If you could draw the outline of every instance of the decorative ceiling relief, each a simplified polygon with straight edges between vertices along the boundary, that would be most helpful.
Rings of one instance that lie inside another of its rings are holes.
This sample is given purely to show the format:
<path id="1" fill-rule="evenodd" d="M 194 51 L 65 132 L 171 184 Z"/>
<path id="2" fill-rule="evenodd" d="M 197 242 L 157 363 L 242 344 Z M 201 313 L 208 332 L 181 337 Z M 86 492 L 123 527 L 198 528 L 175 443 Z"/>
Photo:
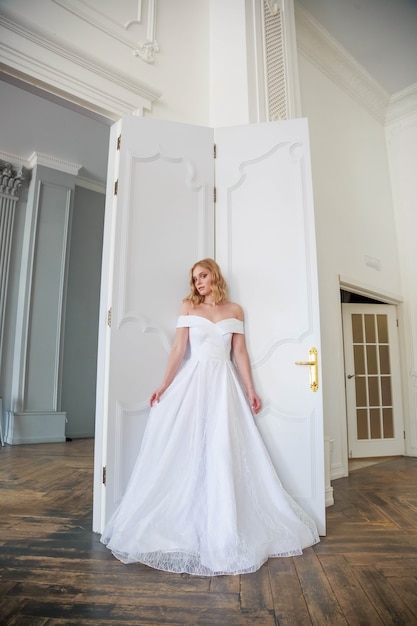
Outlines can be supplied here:
<path id="1" fill-rule="evenodd" d="M 112 0 L 51 0 L 56 4 L 75 15 L 80 19 L 88 23 L 129 48 L 135 56 L 147 63 L 154 63 L 154 53 L 159 52 L 159 45 L 155 39 L 156 17 L 156 0 L 120 0 L 116 3 Z"/>

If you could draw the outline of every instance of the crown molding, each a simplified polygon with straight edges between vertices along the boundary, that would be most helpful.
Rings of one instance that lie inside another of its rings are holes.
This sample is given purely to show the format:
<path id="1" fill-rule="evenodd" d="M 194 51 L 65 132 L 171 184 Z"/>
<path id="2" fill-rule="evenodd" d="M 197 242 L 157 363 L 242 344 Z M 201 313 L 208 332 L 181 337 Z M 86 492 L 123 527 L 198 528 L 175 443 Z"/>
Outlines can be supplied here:
<path id="1" fill-rule="evenodd" d="M 5 163 L 9 163 L 13 166 L 17 168 L 23 168 L 30 169 L 30 167 L 28 159 L 15 154 L 2 151 L 0 151 L 0 161 L 4 161 Z"/>
<path id="2" fill-rule="evenodd" d="M 390 101 L 390 96 L 374 78 L 305 10 L 296 3 L 295 8 L 297 42 L 299 52 L 304 56 L 335 83 L 360 104 L 379 122 L 384 125 L 387 107 Z"/>
<path id="3" fill-rule="evenodd" d="M 82 166 L 52 156 L 34 152 L 29 158 L 2 151 L 0 151 L 0 166 L 2 162 L 11 164 L 13 168 L 20 170 L 31 170 L 36 165 L 43 165 L 52 169 L 56 169 L 76 176 L 75 181 L 75 185 L 102 194 L 106 194 L 106 183 L 78 175 L 78 172 Z"/>
<path id="4" fill-rule="evenodd" d="M 44 34 L 35 31 L 19 17 L 19 24 L 3 13 L 0 17 L 0 69 L 10 75 L 28 82 L 110 119 L 117 120 L 128 112 L 143 115 L 144 110 L 151 110 L 153 102 L 160 98 L 160 94 L 118 72 L 114 72 L 107 66 L 99 65 L 90 59 L 81 56 L 74 51 L 49 40 Z"/>
<path id="5" fill-rule="evenodd" d="M 30 156 L 28 160 L 30 169 L 32 169 L 36 166 L 43 166 L 76 176 L 77 176 L 80 169 L 81 169 L 82 165 L 71 162 L 58 158 L 54 156 L 44 154 L 37 152 L 33 152 Z"/>
<path id="6" fill-rule="evenodd" d="M 87 177 L 77 176 L 75 180 L 75 185 L 91 191 L 105 195 L 106 193 L 106 183 L 86 178 Z"/>
<path id="7" fill-rule="evenodd" d="M 390 125 L 396 122 L 400 122 L 413 115 L 417 114 L 417 83 L 393 95 L 388 106 L 386 118 L 386 124 Z M 413 122 L 415 126 L 417 122 Z"/>

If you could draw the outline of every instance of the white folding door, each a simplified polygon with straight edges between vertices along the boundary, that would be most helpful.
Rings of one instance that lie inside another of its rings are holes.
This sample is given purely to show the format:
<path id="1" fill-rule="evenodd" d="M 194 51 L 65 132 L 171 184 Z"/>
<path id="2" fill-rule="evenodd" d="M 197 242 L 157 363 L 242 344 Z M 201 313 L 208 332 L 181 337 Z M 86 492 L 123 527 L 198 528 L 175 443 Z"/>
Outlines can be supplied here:
<path id="1" fill-rule="evenodd" d="M 285 488 L 314 518 L 322 535 L 325 531 L 322 397 L 320 374 L 320 346 L 314 222 L 307 121 L 297 120 L 214 130 L 207 128 L 128 116 L 113 129 L 112 142 L 121 144 L 110 158 L 108 203 L 103 266 L 102 315 L 110 318 L 100 331 L 97 419 L 94 528 L 99 532 L 121 498 L 140 446 L 149 410 L 148 399 L 152 390 L 161 382 L 181 300 L 188 292 L 188 270 L 195 261 L 210 255 L 219 261 L 230 287 L 231 297 L 245 309 L 247 338 L 257 386 L 265 406 L 256 420 Z M 106 475 L 104 487 L 102 479 L 104 466 Z M 212 157 L 215 143 L 217 158 Z M 214 203 L 214 186 L 218 195 Z"/>

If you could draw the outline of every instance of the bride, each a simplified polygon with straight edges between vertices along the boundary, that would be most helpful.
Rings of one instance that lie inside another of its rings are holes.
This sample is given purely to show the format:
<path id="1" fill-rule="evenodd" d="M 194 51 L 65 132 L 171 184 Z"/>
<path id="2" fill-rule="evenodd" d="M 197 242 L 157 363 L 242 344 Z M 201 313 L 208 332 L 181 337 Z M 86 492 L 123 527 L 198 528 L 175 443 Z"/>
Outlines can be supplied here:
<path id="1" fill-rule="evenodd" d="M 125 563 L 139 562 L 161 570 L 207 576 L 255 572 L 268 558 L 300 555 L 303 549 L 320 541 L 313 521 L 282 487 L 253 418 L 261 409 L 261 401 L 254 388 L 244 333 L 244 318 L 241 306 L 228 300 L 226 283 L 218 265 L 213 259 L 204 259 L 194 264 L 190 272 L 190 293 L 183 301 L 179 314 L 175 337 L 161 384 L 150 397 L 151 411 L 139 455 L 120 505 L 105 527 L 101 539 L 118 559 Z"/>

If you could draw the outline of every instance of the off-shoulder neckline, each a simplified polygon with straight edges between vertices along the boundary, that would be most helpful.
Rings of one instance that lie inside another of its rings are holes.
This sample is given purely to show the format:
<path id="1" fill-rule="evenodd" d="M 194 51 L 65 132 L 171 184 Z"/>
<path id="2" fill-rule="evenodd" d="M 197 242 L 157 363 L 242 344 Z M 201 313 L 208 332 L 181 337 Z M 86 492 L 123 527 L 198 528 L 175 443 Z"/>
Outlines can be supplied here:
<path id="1" fill-rule="evenodd" d="M 212 324 L 216 325 L 225 321 L 237 321 L 243 323 L 243 321 L 238 319 L 239 318 L 232 317 L 224 318 L 215 322 L 206 317 L 201 315 L 191 314 L 187 314 L 183 315 L 180 315 L 180 317 L 194 317 L 203 319 L 207 321 Z"/>

